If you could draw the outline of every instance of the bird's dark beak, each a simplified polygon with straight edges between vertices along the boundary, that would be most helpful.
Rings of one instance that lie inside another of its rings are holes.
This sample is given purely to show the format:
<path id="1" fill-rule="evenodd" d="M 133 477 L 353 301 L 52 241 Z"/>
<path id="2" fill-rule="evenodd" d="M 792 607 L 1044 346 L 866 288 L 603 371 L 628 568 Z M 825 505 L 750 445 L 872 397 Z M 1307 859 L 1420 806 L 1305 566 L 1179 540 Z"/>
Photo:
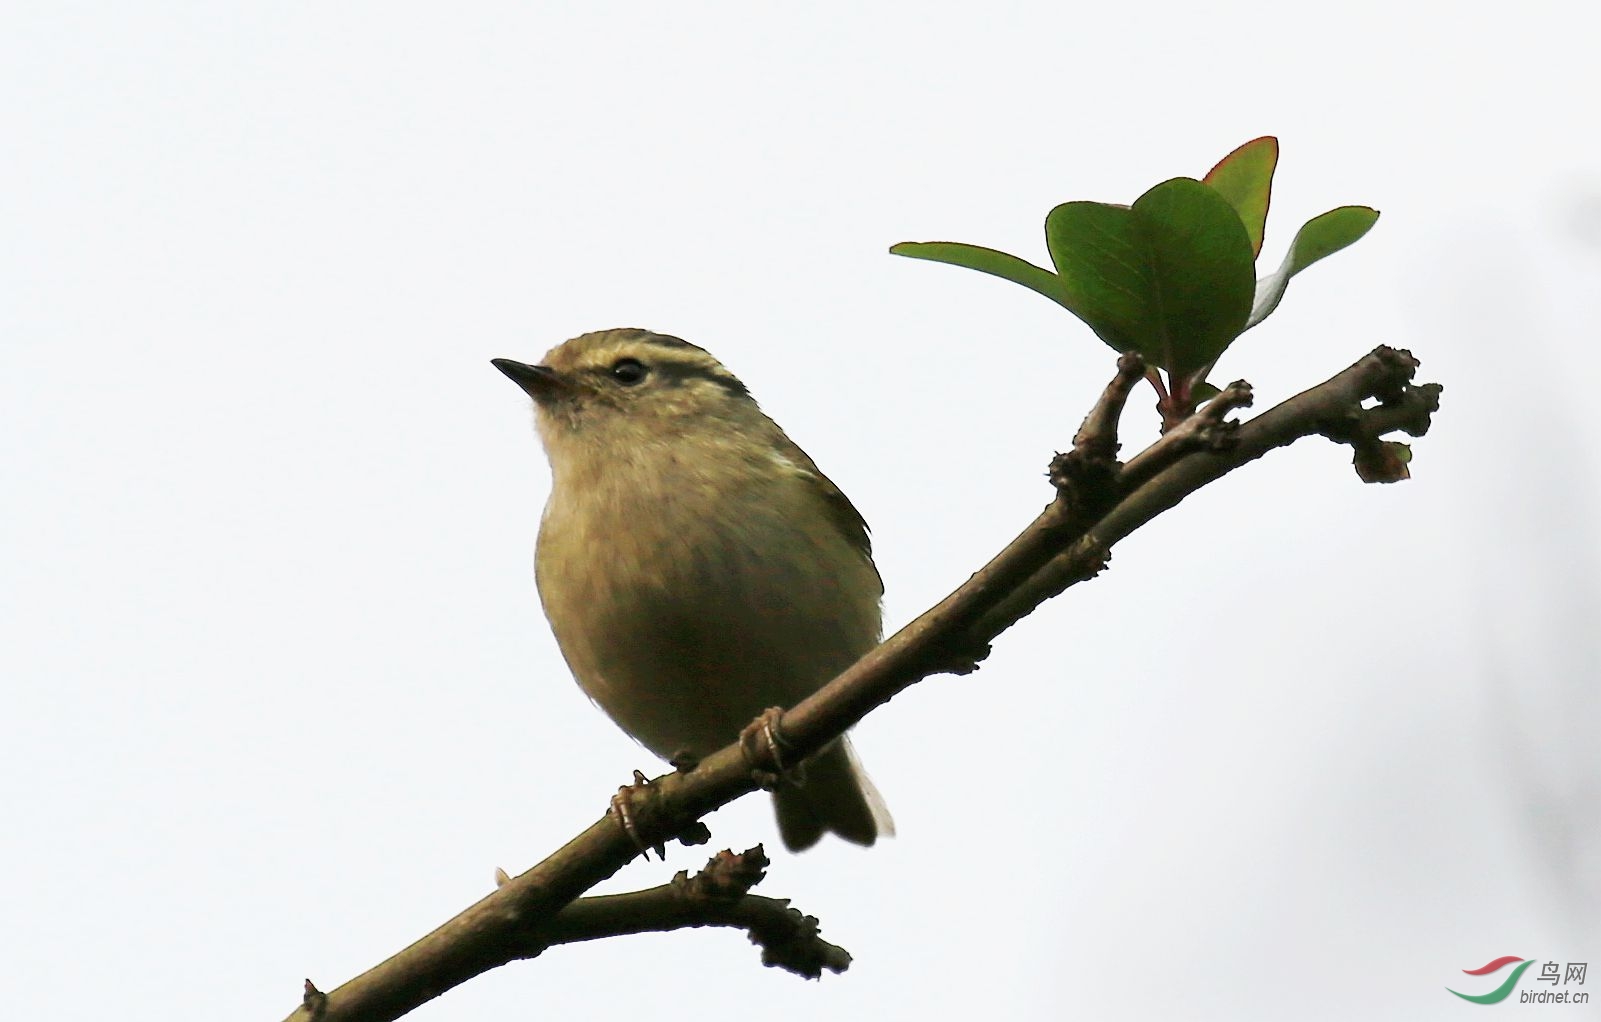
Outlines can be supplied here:
<path id="1" fill-rule="evenodd" d="M 492 364 L 537 401 L 548 399 L 568 388 L 567 381 L 548 366 L 527 364 L 513 360 L 502 358 L 491 359 Z"/>

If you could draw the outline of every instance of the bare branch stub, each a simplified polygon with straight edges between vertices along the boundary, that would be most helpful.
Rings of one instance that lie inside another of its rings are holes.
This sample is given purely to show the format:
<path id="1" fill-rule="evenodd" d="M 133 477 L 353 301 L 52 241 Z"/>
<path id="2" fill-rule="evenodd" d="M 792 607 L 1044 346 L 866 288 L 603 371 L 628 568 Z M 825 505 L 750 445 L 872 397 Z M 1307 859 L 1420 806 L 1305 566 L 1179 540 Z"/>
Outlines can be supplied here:
<path id="1" fill-rule="evenodd" d="M 1229 413 L 1254 405 L 1254 392 L 1250 384 L 1243 380 L 1236 380 L 1223 389 L 1203 406 L 1197 413 L 1201 420 L 1215 424 L 1221 424 Z"/>
<path id="2" fill-rule="evenodd" d="M 1218 393 L 1200 409 L 1167 428 L 1159 439 L 1128 462 L 1120 478 L 1120 483 L 1125 494 L 1130 493 L 1186 455 L 1202 450 L 1218 452 L 1226 451 L 1236 440 L 1239 422 L 1225 419 L 1232 411 L 1252 406 L 1254 399 L 1251 384 L 1238 379 Z"/>
<path id="3" fill-rule="evenodd" d="M 1372 354 L 1390 371 L 1378 379 L 1368 395 L 1379 403 L 1370 408 L 1348 407 L 1328 416 L 1317 431 L 1334 442 L 1349 444 L 1353 450 L 1353 464 L 1360 478 L 1367 483 L 1386 483 L 1409 479 L 1410 448 L 1403 443 L 1382 440 L 1385 435 L 1399 431 L 1415 437 L 1424 436 L 1430 427 L 1433 414 L 1438 411 L 1443 387 L 1435 383 L 1415 385 L 1409 381 L 1420 363 L 1408 351 L 1382 347 Z"/>
<path id="4" fill-rule="evenodd" d="M 1122 465 L 1115 459 L 1119 449 L 1118 426 L 1130 392 L 1146 374 L 1146 364 L 1139 353 L 1124 352 L 1118 359 L 1116 375 L 1106 386 L 1074 437 L 1072 449 L 1053 458 L 1048 473 L 1050 481 L 1076 517 L 1090 517 L 1114 502 L 1118 495 L 1117 477 Z"/>
<path id="5" fill-rule="evenodd" d="M 1085 457 L 1094 457 L 1109 460 L 1115 458 L 1118 448 L 1118 424 L 1131 391 L 1146 374 L 1146 362 L 1137 352 L 1129 351 L 1119 356 L 1115 377 L 1108 383 L 1073 439 L 1073 450 L 1082 452 Z"/>
<path id="6" fill-rule="evenodd" d="M 771 864 L 762 845 L 758 845 L 738 854 L 725 850 L 714 855 L 703 869 L 690 879 L 684 871 L 675 876 L 675 882 L 680 883 L 685 896 L 713 901 L 732 901 L 747 894 L 753 887 L 766 877 L 766 869 Z"/>
<path id="7" fill-rule="evenodd" d="M 312 1020 L 320 1019 L 325 1012 L 328 999 L 328 995 L 318 989 L 310 979 L 306 978 L 304 982 L 304 988 L 302 1006 Z"/>
<path id="8" fill-rule="evenodd" d="M 762 963 L 767 966 L 781 968 L 809 979 L 819 979 L 824 970 L 838 974 L 848 970 L 853 957 L 844 949 L 821 939 L 818 918 L 786 907 L 781 919 L 777 917 L 749 928 L 749 939 L 762 948 Z"/>

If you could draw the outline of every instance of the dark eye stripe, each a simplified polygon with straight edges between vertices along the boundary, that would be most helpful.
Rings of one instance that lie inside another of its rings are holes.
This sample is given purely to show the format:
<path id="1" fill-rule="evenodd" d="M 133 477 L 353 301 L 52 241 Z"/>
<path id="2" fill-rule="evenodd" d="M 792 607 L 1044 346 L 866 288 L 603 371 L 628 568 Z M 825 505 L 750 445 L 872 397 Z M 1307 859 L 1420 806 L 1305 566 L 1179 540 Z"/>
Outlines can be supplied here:
<path id="1" fill-rule="evenodd" d="M 647 355 L 648 365 L 626 354 L 620 355 L 609 363 L 594 369 L 618 382 L 630 385 L 640 382 L 645 376 L 629 381 L 618 375 L 618 369 L 626 364 L 640 365 L 657 384 L 663 386 L 683 386 L 694 380 L 701 380 L 717 386 L 734 397 L 749 398 L 748 388 L 699 347 L 675 338 L 666 338 L 653 334 L 648 343 L 665 349 L 659 358 Z M 677 344 L 658 344 L 663 339 Z"/>
<path id="2" fill-rule="evenodd" d="M 657 362 L 655 367 L 665 382 L 681 386 L 692 380 L 702 380 L 718 386 L 733 396 L 743 398 L 749 395 L 748 389 L 737 379 L 719 366 L 697 363 L 663 360 Z"/>
<path id="3" fill-rule="evenodd" d="M 749 398 L 749 390 L 741 381 L 730 375 L 720 375 L 708 374 L 705 378 L 723 389 L 732 396 L 739 398 Z"/>

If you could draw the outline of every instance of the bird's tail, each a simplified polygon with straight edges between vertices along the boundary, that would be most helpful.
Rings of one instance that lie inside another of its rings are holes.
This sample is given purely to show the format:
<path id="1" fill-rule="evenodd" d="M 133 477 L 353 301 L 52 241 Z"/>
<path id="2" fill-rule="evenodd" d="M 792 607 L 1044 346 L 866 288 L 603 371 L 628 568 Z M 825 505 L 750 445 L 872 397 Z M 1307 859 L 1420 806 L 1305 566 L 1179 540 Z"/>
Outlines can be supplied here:
<path id="1" fill-rule="evenodd" d="M 811 847 L 828 831 L 856 844 L 870 846 L 880 837 L 894 835 L 893 822 L 881 796 L 861 767 L 848 740 L 843 739 L 805 763 L 803 780 L 800 784 L 786 777 L 773 795 L 781 836 L 788 850 L 799 851 Z"/>

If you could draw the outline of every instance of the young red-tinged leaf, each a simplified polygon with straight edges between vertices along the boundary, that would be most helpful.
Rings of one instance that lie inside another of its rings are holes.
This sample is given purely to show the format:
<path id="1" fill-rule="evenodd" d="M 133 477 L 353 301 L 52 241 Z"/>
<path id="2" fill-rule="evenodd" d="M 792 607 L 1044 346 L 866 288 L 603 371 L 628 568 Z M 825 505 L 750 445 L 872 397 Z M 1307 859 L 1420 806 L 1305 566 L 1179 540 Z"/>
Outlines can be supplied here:
<path id="1" fill-rule="evenodd" d="M 1063 305 L 1067 305 L 1065 292 L 1060 279 L 1056 274 L 1010 254 L 996 250 L 962 243 L 944 242 L 904 242 L 892 246 L 889 251 L 893 254 L 945 263 L 981 271 L 1021 284 Z"/>
<path id="2" fill-rule="evenodd" d="M 1217 191 L 1193 179 L 1176 178 L 1151 188 L 1130 207 L 1090 202 L 1070 202 L 1055 207 L 1046 219 L 1047 243 L 1066 293 L 1065 304 L 1115 350 L 1136 350 L 1151 363 L 1176 374 L 1190 372 L 1212 362 L 1243 328 L 1251 306 L 1254 264 L 1249 238 L 1237 213 Z"/>
<path id="3" fill-rule="evenodd" d="M 1379 217 L 1378 211 L 1366 206 L 1343 206 L 1325 213 L 1307 222 L 1296 235 L 1280 268 L 1273 274 L 1258 281 L 1253 305 L 1245 329 L 1253 328 L 1272 313 L 1281 300 L 1290 278 L 1314 263 L 1354 243 L 1370 230 Z"/>
<path id="4" fill-rule="evenodd" d="M 1376 443 L 1356 445 L 1353 462 L 1356 471 L 1364 483 L 1391 483 L 1410 479 L 1409 463 L 1412 459 L 1412 450 L 1408 444 L 1392 441 L 1381 441 Z"/>
<path id="5" fill-rule="evenodd" d="M 1218 191 L 1233 207 L 1244 224 L 1251 242 L 1253 257 L 1260 255 L 1265 232 L 1265 222 L 1270 204 L 1272 182 L 1279 154 L 1278 140 L 1272 136 L 1264 136 L 1242 145 L 1225 157 L 1203 178 L 1203 182 Z"/>

